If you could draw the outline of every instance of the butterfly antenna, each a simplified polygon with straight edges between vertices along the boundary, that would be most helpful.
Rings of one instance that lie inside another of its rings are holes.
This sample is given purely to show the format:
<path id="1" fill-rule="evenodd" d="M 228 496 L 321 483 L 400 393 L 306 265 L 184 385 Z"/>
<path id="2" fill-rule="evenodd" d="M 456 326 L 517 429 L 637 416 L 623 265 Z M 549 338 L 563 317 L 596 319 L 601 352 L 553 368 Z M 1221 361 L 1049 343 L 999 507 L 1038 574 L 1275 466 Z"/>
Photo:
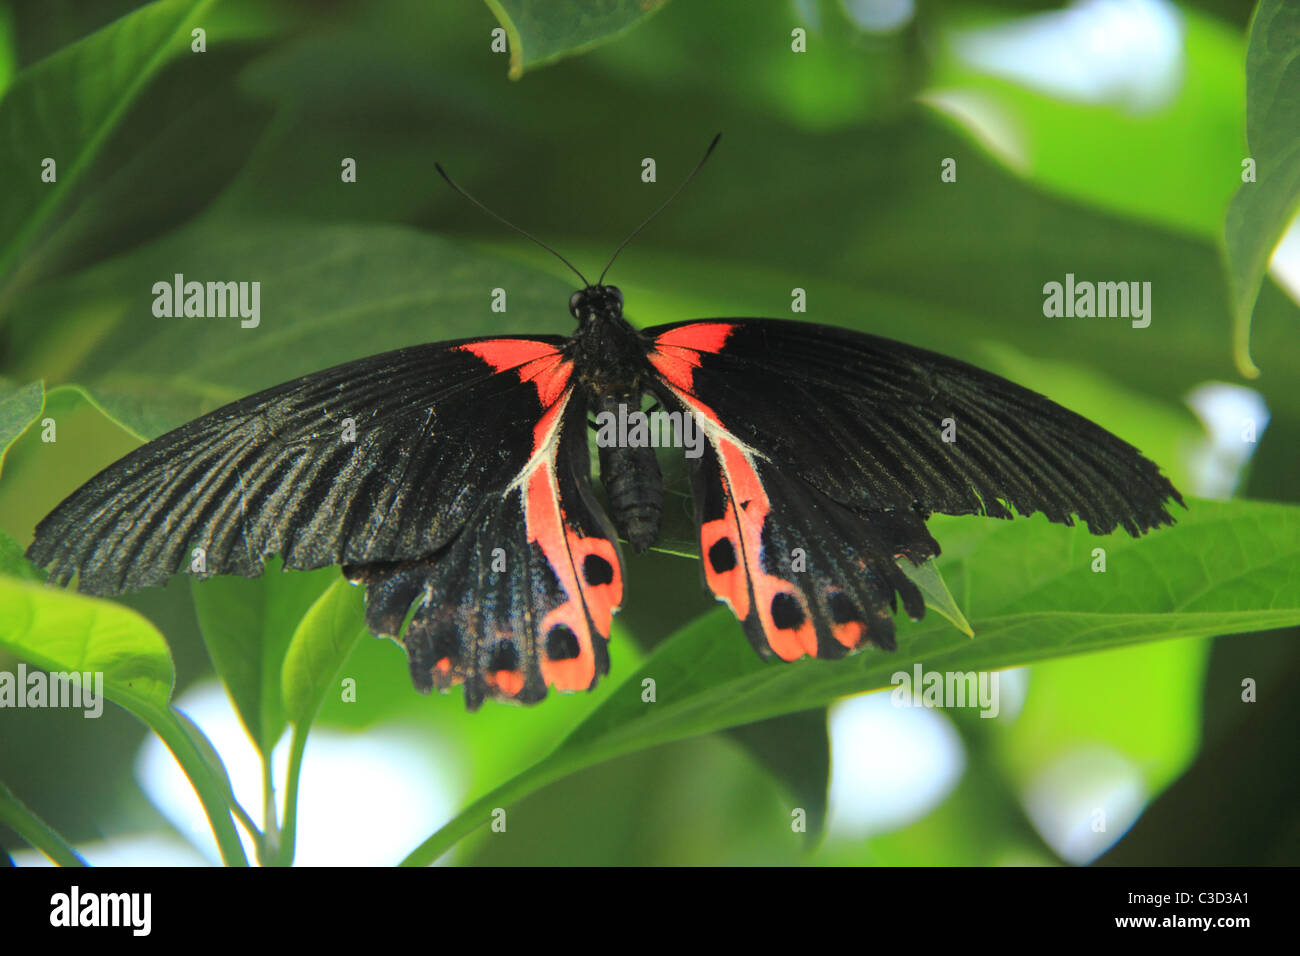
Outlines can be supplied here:
<path id="1" fill-rule="evenodd" d="M 717 145 L 721 137 L 721 133 L 717 133 L 694 168 L 672 194 L 631 233 L 617 248 L 602 272 L 597 284 L 603 284 L 604 276 L 624 247 L 664 210 L 691 181 L 703 166 Z"/>
<path id="2" fill-rule="evenodd" d="M 554 255 L 579 277 L 585 288 L 591 285 L 577 268 L 555 249 L 518 226 L 512 223 L 489 208 L 455 183 L 439 163 L 435 162 L 435 169 L 452 189 L 493 218 Z"/>

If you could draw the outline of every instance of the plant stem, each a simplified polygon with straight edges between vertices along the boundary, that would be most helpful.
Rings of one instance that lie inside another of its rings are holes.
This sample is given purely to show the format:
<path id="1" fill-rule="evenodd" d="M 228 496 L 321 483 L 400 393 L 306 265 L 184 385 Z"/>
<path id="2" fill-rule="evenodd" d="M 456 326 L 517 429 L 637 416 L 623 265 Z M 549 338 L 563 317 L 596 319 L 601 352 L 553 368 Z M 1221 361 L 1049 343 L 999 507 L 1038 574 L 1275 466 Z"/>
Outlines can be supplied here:
<path id="1" fill-rule="evenodd" d="M 0 822 L 8 826 L 33 847 L 44 854 L 58 866 L 84 867 L 86 863 L 66 840 L 18 799 L 4 783 L 0 781 Z"/>

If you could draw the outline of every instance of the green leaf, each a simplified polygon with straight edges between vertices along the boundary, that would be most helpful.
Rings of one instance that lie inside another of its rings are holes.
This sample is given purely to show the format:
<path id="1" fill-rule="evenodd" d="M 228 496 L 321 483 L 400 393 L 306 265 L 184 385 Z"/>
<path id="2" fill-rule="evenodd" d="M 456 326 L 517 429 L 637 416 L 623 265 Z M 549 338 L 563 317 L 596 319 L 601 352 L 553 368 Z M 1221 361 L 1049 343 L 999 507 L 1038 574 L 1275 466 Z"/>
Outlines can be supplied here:
<path id="1" fill-rule="evenodd" d="M 269 5 L 208 0 L 159 0 L 131 12 L 30 66 L 16 77 L 0 103 L 0 124 L 6 131 L 7 142 L 21 146 L 0 152 L 0 173 L 7 185 L 6 201 L 0 209 L 0 299 L 15 280 L 14 271 L 73 202 L 95 197 L 86 184 L 118 131 L 155 79 L 174 62 L 197 55 L 191 49 L 193 29 L 202 28 L 208 33 L 209 57 L 277 29 L 276 16 L 261 9 Z M 150 115 L 142 132 L 116 151 L 115 162 L 123 173 L 103 185 L 113 204 L 120 235 L 136 211 L 121 196 L 124 179 L 137 187 L 135 203 L 155 213 L 160 207 L 142 183 L 158 183 L 161 175 L 144 181 L 132 165 L 148 164 L 157 115 Z M 173 190 L 174 175 L 166 176 L 165 201 L 184 204 L 191 200 Z M 173 105 L 183 127 L 199 94 Z M 54 160 L 55 181 L 43 179 L 46 159 Z M 175 119 L 160 130 L 164 138 L 174 133 Z M 199 156 L 198 164 L 211 170 L 209 157 Z M 227 146 L 219 140 L 212 148 L 224 154 Z M 212 117 L 218 124 L 225 122 L 219 111 Z"/>
<path id="2" fill-rule="evenodd" d="M 506 32 L 510 56 L 509 76 L 513 79 L 519 79 L 525 70 L 583 52 L 623 34 L 663 6 L 666 0 L 485 0 Z"/>
<path id="3" fill-rule="evenodd" d="M 122 605 L 7 577 L 0 577 L 0 648 L 50 672 L 102 672 L 104 696 L 137 717 L 162 738 L 191 781 L 205 809 L 225 861 L 230 865 L 244 863 L 244 853 L 230 817 L 234 802 L 224 768 L 210 745 L 199 747 L 195 735 L 202 736 L 187 718 L 169 705 L 175 678 L 171 656 L 163 636 L 140 614 Z"/>
<path id="4" fill-rule="evenodd" d="M 45 403 L 44 384 L 40 381 L 36 381 L 19 388 L 6 387 L 0 382 L 0 474 L 2 474 L 5 457 L 10 447 L 40 415 Z"/>
<path id="5" fill-rule="evenodd" d="M 0 574 L 38 583 L 42 583 L 45 579 L 44 572 L 33 565 L 25 556 L 24 550 L 12 536 L 0 528 Z"/>
<path id="6" fill-rule="evenodd" d="M 56 317 L 15 351 L 19 367 L 28 361 L 44 370 L 47 380 L 78 381 L 113 420 L 139 434 L 152 438 L 219 406 L 294 377 L 391 348 L 493 332 L 538 332 L 537 316 L 559 313 L 569 293 L 568 284 L 535 270 L 406 228 L 385 226 L 261 225 L 252 230 L 215 223 L 193 228 L 68 279 L 49 284 L 20 297 L 15 311 Z M 242 328 L 240 319 L 154 318 L 152 285 L 177 273 L 196 279 L 258 277 L 263 314 L 257 328 Z M 489 292 L 496 287 L 509 288 L 509 313 L 492 313 Z M 57 348 L 53 343 L 79 341 L 93 338 L 96 348 L 83 350 Z M 150 330 L 140 335 L 142 315 Z"/>
<path id="7" fill-rule="evenodd" d="M 3 576 L 0 580 L 0 647 L 48 671 L 102 673 L 106 697 L 130 710 L 140 707 L 167 708 L 175 677 L 170 654 L 163 636 L 141 615 L 125 606 Z"/>
<path id="8" fill-rule="evenodd" d="M 12 143 L 24 143 L 24 149 L 0 153 L 0 175 L 10 187 L 0 214 L 0 279 L 4 279 L 24 249 L 75 188 L 129 108 L 156 73 L 170 60 L 189 53 L 190 31 L 213 5 L 213 0 L 164 0 L 126 16 L 22 72 L 0 103 L 0 121 Z M 56 160 L 57 181 L 42 182 L 41 163 L 47 157 Z"/>
<path id="9" fill-rule="evenodd" d="M 1176 525 L 1137 540 L 1122 534 L 1096 538 L 1080 527 L 1060 528 L 1038 517 L 1009 522 L 986 519 L 931 519 L 931 528 L 945 549 L 938 563 L 961 595 L 978 635 L 973 641 L 930 617 L 916 625 L 900 619 L 898 653 L 871 653 L 836 663 L 809 660 L 788 664 L 758 661 L 725 612 L 710 613 L 672 638 L 543 760 L 474 803 L 407 858 L 407 863 L 429 863 L 486 819 L 486 811 L 579 769 L 623 754 L 699 734 L 824 705 L 842 696 L 889 686 L 891 675 L 917 664 L 936 671 L 995 670 L 1058 657 L 1176 637 L 1198 637 L 1272 629 L 1300 623 L 1300 508 L 1259 503 L 1193 500 Z M 658 702 L 641 703 L 641 680 L 655 678 Z M 1107 572 L 1092 572 L 1096 547 L 1107 550 Z"/>
<path id="10" fill-rule="evenodd" d="M 897 562 L 903 572 L 921 591 L 926 607 L 941 615 L 969 637 L 974 637 L 974 631 L 951 594 L 938 568 L 937 561 L 930 559 L 917 566 L 906 560 L 901 560 Z"/>
<path id="11" fill-rule="evenodd" d="M 1256 168 L 1256 182 L 1243 184 L 1231 203 L 1225 225 L 1225 245 L 1232 287 L 1235 354 L 1239 370 L 1248 377 L 1259 375 L 1250 355 L 1252 315 L 1272 253 L 1300 207 L 1300 139 L 1296 135 L 1295 119 L 1300 109 L 1300 7 L 1287 0 L 1261 0 L 1252 22 L 1246 65 L 1247 85 L 1247 137 Z"/>
<path id="12" fill-rule="evenodd" d="M 788 714 L 729 729 L 728 734 L 750 753 L 787 791 L 794 802 L 792 808 L 805 811 L 806 841 L 811 847 L 821 838 L 826 820 L 830 771 L 830 744 L 826 708 L 816 708 L 804 712 Z"/>
<path id="13" fill-rule="evenodd" d="M 15 68 L 16 54 L 14 33 L 11 8 L 7 6 L 0 8 L 0 95 L 2 95 L 11 81 Z"/>
<path id="14" fill-rule="evenodd" d="M 204 643 L 248 733 L 264 757 L 270 754 L 286 727 L 281 694 L 281 674 L 287 648 L 304 615 L 339 573 L 331 567 L 312 572 L 282 573 L 279 559 L 270 560 L 262 575 L 252 580 L 229 575 L 191 581 L 191 588 Z"/>
<path id="15" fill-rule="evenodd" d="M 314 602 L 295 630 L 283 662 L 282 687 L 285 715 L 295 725 L 310 724 L 325 696 L 334 687 L 335 679 L 359 639 L 369 633 L 365 624 L 362 590 L 344 579 L 338 579 Z"/>

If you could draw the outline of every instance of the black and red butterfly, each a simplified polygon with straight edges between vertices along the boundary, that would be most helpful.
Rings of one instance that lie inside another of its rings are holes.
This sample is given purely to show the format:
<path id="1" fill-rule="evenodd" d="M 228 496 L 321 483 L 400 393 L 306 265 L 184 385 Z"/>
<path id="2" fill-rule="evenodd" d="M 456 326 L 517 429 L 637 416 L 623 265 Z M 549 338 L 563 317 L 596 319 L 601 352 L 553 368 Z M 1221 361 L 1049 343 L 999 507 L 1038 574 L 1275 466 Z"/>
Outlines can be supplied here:
<path id="1" fill-rule="evenodd" d="M 652 400 L 668 412 L 691 416 L 703 437 L 700 456 L 688 459 L 705 582 L 732 609 L 760 656 L 837 658 L 870 644 L 892 650 L 897 597 L 914 620 L 925 613 L 921 595 L 897 561 L 921 562 L 940 553 L 924 522 L 932 512 L 1008 517 L 1037 511 L 1068 525 L 1077 515 L 1098 535 L 1121 527 L 1135 535 L 1172 521 L 1165 502 L 1183 500 L 1158 467 L 1113 434 L 1033 392 L 963 362 L 894 341 L 806 322 L 718 317 L 639 330 L 624 319 L 622 294 L 603 275 L 573 294 L 568 307 L 578 326 L 572 336 L 487 337 L 404 348 L 318 372 L 234 402 L 148 443 L 86 482 L 39 524 L 28 555 L 56 581 L 102 596 L 162 584 L 203 549 L 206 574 L 258 575 L 271 554 L 293 570 L 340 564 L 351 581 L 365 584 L 369 630 L 403 641 L 417 688 L 463 686 L 470 710 L 487 697 L 534 704 L 552 687 L 565 692 L 591 688 L 608 669 L 607 636 L 625 592 L 618 534 L 640 552 L 655 542 L 663 511 L 663 484 L 653 447 L 601 446 L 600 473 L 613 522 L 594 498 L 587 434 L 591 415 Z"/>

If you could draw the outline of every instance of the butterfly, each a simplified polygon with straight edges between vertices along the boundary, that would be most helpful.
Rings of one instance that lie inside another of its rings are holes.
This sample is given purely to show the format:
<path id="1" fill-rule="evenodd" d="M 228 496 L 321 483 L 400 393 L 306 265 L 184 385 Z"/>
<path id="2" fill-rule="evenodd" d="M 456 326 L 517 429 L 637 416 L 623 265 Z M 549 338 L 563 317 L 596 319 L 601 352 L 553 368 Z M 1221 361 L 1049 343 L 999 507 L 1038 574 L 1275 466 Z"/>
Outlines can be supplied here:
<path id="1" fill-rule="evenodd" d="M 622 293 L 602 275 L 570 296 L 573 334 L 471 338 L 404 348 L 326 369 L 241 399 L 149 442 L 94 476 L 40 521 L 27 555 L 56 582 L 99 596 L 164 584 L 174 573 L 259 575 L 268 556 L 279 554 L 290 570 L 339 565 L 350 580 L 365 587 L 367 628 L 404 644 L 414 685 L 423 691 L 461 686 L 471 711 L 488 698 L 532 705 L 548 692 L 590 689 L 608 672 L 611 619 L 625 598 L 625 569 L 619 537 L 639 553 L 657 541 L 664 509 L 664 484 L 654 447 L 636 427 L 620 427 L 651 401 L 673 436 L 695 438 L 685 453 L 705 586 L 735 614 L 754 649 L 765 659 L 838 658 L 869 645 L 892 651 L 898 600 L 913 620 L 924 616 L 923 597 L 898 562 L 921 563 L 941 553 L 925 522 L 932 513 L 1009 517 L 1037 512 L 1066 525 L 1078 517 L 1096 535 L 1122 528 L 1135 536 L 1173 521 L 1165 504 L 1183 499 L 1157 466 L 1120 438 L 1034 392 L 964 362 L 885 338 L 802 321 L 711 317 L 638 330 L 624 317 Z M 594 492 L 588 437 L 593 415 L 607 437 L 596 443 L 606 511 Z"/>

